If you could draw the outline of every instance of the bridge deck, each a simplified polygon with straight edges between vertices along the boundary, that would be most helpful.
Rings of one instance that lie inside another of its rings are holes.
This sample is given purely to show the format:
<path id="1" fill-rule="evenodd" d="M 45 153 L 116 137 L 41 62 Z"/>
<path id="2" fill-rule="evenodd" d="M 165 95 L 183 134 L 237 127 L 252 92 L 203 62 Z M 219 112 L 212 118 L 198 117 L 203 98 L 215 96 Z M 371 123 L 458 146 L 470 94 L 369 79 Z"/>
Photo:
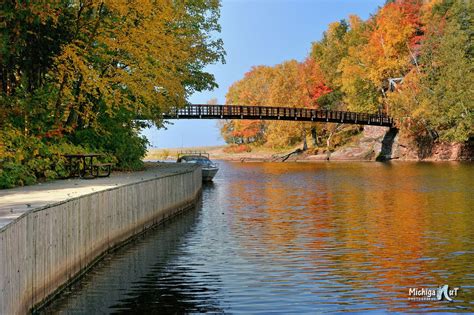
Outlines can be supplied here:
<path id="1" fill-rule="evenodd" d="M 190 105 L 181 109 L 174 110 L 163 115 L 163 119 L 237 119 L 260 120 L 280 120 L 293 121 L 326 122 L 365 125 L 378 125 L 382 126 L 393 127 L 393 119 L 383 114 L 373 114 L 342 111 L 332 111 L 301 108 L 270 107 L 260 106 L 219 105 L 218 105 Z"/>

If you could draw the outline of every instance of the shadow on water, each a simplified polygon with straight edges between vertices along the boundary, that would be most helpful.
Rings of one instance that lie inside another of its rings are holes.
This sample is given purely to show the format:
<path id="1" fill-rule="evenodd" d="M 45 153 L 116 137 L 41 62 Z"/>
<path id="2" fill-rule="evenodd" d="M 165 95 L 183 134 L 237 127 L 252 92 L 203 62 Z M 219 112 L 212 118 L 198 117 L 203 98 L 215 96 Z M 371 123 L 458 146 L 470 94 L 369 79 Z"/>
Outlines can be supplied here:
<path id="1" fill-rule="evenodd" d="M 203 182 L 203 189 L 206 189 L 207 191 L 216 189 L 216 186 L 214 182 L 210 181 L 211 182 Z"/>
<path id="2" fill-rule="evenodd" d="M 221 280 L 210 274 L 193 272 L 193 266 L 189 264 L 185 267 L 176 266 L 176 257 L 183 255 L 181 246 L 186 239 L 188 234 L 192 233 L 200 219 L 202 208 L 201 200 L 195 209 L 175 217 L 107 256 L 88 273 L 76 283 L 71 286 L 49 305 L 39 311 L 40 314 L 60 313 L 71 314 L 92 314 L 103 313 L 125 314 L 201 312 L 222 312 L 213 298 L 219 290 L 207 288 L 206 281 L 217 283 Z"/>
<path id="3" fill-rule="evenodd" d="M 131 289 L 126 298 L 111 307 L 113 314 L 141 314 L 152 313 L 161 314 L 165 313 L 214 312 L 222 312 L 216 301 L 212 301 L 212 296 L 217 293 L 217 289 L 210 289 L 196 280 L 189 279 L 189 275 L 193 272 L 187 268 L 182 268 L 182 270 L 168 272 L 162 269 L 162 265 L 156 265 L 149 274 L 143 277 L 138 281 L 131 284 Z M 213 279 L 213 281 L 218 281 L 218 279 Z"/>

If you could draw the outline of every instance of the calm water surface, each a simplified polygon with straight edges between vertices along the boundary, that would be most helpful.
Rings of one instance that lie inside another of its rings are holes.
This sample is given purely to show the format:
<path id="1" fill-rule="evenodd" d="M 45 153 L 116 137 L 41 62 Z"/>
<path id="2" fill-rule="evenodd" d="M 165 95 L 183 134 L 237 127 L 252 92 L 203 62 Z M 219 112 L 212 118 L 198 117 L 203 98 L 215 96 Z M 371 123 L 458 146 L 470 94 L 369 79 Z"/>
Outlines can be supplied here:
<path id="1" fill-rule="evenodd" d="M 194 312 L 263 313 L 296 313 L 390 311 L 406 312 L 439 311 L 474 311 L 474 164 L 444 163 L 320 163 L 316 164 L 290 163 L 223 163 L 213 184 L 204 187 L 201 205 L 108 256 L 80 281 L 56 300 L 43 312 L 82 314 L 109 313 L 190 313 Z M 408 301 L 408 288 L 435 288 L 444 284 L 461 289 L 454 302 L 438 301 Z"/>

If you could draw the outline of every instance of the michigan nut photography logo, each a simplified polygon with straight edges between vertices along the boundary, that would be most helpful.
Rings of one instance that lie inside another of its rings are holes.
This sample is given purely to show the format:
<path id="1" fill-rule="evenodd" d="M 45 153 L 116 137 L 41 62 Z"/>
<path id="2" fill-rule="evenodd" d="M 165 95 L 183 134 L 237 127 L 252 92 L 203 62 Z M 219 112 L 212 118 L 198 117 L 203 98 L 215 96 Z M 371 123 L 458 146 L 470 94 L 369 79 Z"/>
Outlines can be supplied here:
<path id="1" fill-rule="evenodd" d="M 409 296 L 408 299 L 414 301 L 440 301 L 445 300 L 451 302 L 457 297 L 459 291 L 459 287 L 455 287 L 451 288 L 446 284 L 437 288 L 409 288 L 408 292 Z"/>

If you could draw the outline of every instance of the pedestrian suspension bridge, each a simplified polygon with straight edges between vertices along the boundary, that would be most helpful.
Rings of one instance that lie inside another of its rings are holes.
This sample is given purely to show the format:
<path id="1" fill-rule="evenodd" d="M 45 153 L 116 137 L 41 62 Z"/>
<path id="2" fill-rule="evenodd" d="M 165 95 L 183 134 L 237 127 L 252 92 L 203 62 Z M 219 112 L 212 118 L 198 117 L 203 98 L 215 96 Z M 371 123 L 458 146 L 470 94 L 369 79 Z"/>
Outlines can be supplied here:
<path id="1" fill-rule="evenodd" d="M 163 119 L 236 119 L 259 120 L 273 120 L 292 121 L 315 122 L 325 122 L 364 125 L 373 125 L 389 127 L 394 127 L 394 122 L 392 118 L 382 113 L 378 114 L 374 114 L 344 111 L 321 110 L 302 108 L 272 107 L 260 106 L 222 105 L 208 105 L 192 104 L 183 108 L 171 110 L 170 112 L 163 114 Z"/>

